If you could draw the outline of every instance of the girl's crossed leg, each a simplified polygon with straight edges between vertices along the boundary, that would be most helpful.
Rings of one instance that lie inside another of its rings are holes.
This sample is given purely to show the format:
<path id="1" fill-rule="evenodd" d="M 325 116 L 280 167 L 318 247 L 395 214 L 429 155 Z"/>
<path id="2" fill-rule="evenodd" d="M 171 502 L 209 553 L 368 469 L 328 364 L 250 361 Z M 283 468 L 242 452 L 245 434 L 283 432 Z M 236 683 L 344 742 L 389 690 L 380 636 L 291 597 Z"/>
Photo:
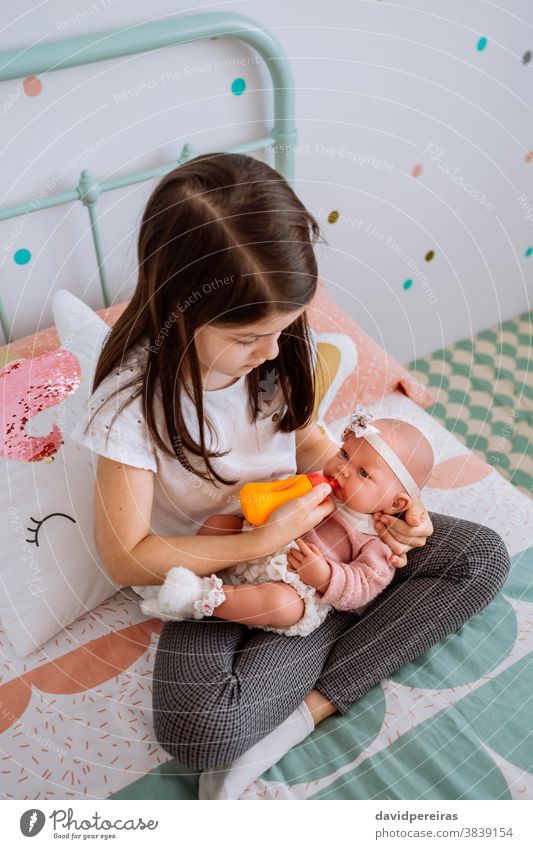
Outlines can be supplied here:
<path id="1" fill-rule="evenodd" d="M 287 637 L 270 632 L 255 632 L 239 624 L 212 619 L 165 623 L 157 648 L 153 681 L 153 712 L 156 737 L 163 748 L 179 761 L 198 770 L 228 764 L 280 725 L 315 687 L 342 713 L 373 686 L 457 629 L 494 598 L 508 574 L 509 556 L 500 535 L 485 526 L 432 512 L 434 531 L 424 547 L 409 553 L 407 566 L 399 571 L 396 579 L 361 616 L 332 611 L 326 621 L 307 637 Z"/>

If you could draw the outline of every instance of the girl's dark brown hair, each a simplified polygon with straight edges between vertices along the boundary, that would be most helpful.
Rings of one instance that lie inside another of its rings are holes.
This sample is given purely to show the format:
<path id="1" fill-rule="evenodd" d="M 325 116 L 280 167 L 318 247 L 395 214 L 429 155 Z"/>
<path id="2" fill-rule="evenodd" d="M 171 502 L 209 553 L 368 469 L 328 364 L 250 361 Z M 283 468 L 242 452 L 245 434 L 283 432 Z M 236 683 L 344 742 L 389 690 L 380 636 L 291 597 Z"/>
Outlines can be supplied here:
<path id="1" fill-rule="evenodd" d="M 204 418 L 201 372 L 194 339 L 195 330 L 206 324 L 246 326 L 274 314 L 294 311 L 309 304 L 317 288 L 317 268 L 313 245 L 321 236 L 318 222 L 306 209 L 283 177 L 268 165 L 244 154 L 217 153 L 200 155 L 166 175 L 152 193 L 143 216 L 138 239 L 138 282 L 132 298 L 110 331 L 99 358 L 92 387 L 93 393 L 109 373 L 118 370 L 128 351 L 139 343 L 149 344 L 145 373 L 124 385 L 133 392 L 117 414 L 142 392 L 142 408 L 152 440 L 170 457 L 176 457 L 184 468 L 206 481 L 232 485 L 239 481 L 227 481 L 215 471 L 209 459 L 228 452 L 209 453 L 205 443 L 204 422 L 214 432 L 211 422 Z M 260 385 L 274 369 L 288 409 L 277 425 L 279 430 L 288 433 L 309 423 L 314 406 L 316 388 L 311 359 L 306 311 L 280 334 L 278 358 L 266 361 L 247 375 L 250 423 L 255 421 L 259 412 Z M 182 392 L 187 392 L 198 412 L 200 444 L 196 443 L 185 426 L 180 401 Z M 153 399 L 159 377 L 166 428 L 172 450 L 166 445 L 156 426 Z M 186 454 L 202 457 L 205 470 L 193 467 Z M 225 286 L 215 283 L 226 278 L 231 282 Z M 185 379 L 191 380 L 192 392 L 185 386 Z"/>

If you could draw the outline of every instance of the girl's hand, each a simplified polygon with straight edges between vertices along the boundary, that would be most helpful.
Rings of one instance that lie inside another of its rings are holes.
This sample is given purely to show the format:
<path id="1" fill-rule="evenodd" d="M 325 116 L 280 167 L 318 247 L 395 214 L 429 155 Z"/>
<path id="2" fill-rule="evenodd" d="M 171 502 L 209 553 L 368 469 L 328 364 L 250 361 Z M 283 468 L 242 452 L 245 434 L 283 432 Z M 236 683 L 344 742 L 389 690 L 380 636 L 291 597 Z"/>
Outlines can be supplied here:
<path id="1" fill-rule="evenodd" d="M 412 502 L 405 514 L 405 520 L 400 519 L 380 512 L 372 514 L 376 529 L 380 537 L 393 550 L 393 555 L 389 561 L 395 568 L 400 568 L 406 565 L 407 561 L 406 555 L 408 551 L 425 545 L 427 539 L 433 532 L 433 526 L 430 518 L 421 501 L 417 497 Z"/>
<path id="2" fill-rule="evenodd" d="M 336 509 L 333 499 L 329 497 L 322 505 L 321 503 L 331 491 L 332 487 L 328 484 L 321 484 L 302 496 L 292 499 L 276 509 L 265 523 L 254 530 L 253 533 L 259 533 L 268 540 L 269 547 L 272 552 L 286 545 L 296 538 L 301 536 L 316 526 Z"/>
<path id="3" fill-rule="evenodd" d="M 325 559 L 318 547 L 312 543 L 307 544 L 300 538 L 297 539 L 298 548 L 291 548 L 287 554 L 287 558 L 290 571 L 296 572 L 299 576 L 303 583 L 313 587 L 322 593 L 326 591 L 330 581 L 332 569 Z"/>

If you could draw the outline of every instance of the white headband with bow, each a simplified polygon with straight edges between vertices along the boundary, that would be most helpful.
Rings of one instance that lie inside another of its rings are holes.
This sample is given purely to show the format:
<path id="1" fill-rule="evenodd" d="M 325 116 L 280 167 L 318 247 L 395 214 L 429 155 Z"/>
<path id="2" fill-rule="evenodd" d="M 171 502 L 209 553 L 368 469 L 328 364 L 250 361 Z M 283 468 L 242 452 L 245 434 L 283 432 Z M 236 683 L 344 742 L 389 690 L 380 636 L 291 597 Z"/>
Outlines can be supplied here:
<path id="1" fill-rule="evenodd" d="M 420 491 L 415 481 L 397 455 L 391 448 L 379 435 L 380 430 L 371 424 L 375 417 L 362 405 L 358 405 L 351 415 L 348 423 L 343 432 L 343 441 L 353 432 L 358 437 L 363 437 L 379 453 L 401 482 L 411 497 L 415 498 Z"/>

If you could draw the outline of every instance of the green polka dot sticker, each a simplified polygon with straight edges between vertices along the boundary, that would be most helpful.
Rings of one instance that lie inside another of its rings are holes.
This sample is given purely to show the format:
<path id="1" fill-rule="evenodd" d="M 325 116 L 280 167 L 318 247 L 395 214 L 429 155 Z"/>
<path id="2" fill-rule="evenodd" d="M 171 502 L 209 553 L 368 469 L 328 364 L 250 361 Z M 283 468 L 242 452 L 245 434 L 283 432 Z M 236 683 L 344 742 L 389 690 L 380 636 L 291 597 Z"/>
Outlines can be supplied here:
<path id="1" fill-rule="evenodd" d="M 16 251 L 14 255 L 14 260 L 16 264 L 21 265 L 26 265 L 30 261 L 31 257 L 31 252 L 25 248 L 21 248 Z"/>
<path id="2" fill-rule="evenodd" d="M 232 83 L 231 89 L 233 94 L 237 96 L 241 95 L 245 91 L 246 87 L 246 81 L 242 78 L 236 78 Z"/>

